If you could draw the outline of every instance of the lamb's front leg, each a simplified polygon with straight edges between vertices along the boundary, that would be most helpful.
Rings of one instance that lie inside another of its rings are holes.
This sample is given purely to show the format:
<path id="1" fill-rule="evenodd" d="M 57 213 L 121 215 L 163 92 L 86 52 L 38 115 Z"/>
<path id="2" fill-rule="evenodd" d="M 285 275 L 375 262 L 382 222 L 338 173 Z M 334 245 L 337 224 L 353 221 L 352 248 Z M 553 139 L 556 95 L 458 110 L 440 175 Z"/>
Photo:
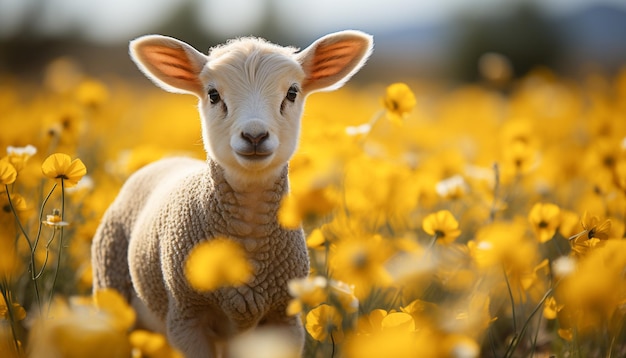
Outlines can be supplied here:
<path id="1" fill-rule="evenodd" d="M 129 242 L 127 234 L 122 223 L 115 216 L 113 212 L 108 212 L 103 219 L 103 224 L 99 227 L 93 240 L 92 249 L 93 285 L 94 292 L 102 289 L 111 288 L 117 290 L 129 303 L 133 295 L 133 291 L 127 258 L 127 253 Z"/>
<path id="2" fill-rule="evenodd" d="M 211 358 L 218 357 L 217 346 L 216 342 L 211 342 L 205 328 L 206 321 L 205 316 L 198 308 L 182 307 L 175 304 L 170 304 L 167 316 L 167 335 L 172 345 L 182 353 L 187 358 Z"/>

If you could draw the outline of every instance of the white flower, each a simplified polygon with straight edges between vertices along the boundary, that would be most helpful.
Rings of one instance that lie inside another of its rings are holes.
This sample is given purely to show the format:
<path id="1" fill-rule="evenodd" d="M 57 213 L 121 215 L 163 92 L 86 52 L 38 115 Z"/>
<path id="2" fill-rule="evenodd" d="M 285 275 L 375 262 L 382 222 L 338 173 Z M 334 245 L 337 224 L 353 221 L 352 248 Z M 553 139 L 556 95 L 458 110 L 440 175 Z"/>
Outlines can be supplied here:
<path id="1" fill-rule="evenodd" d="M 28 145 L 24 147 L 20 147 L 8 146 L 7 149 L 7 155 L 24 156 L 31 157 L 37 153 L 37 149 L 33 146 L 29 144 L 30 145 Z"/>
<path id="2" fill-rule="evenodd" d="M 468 186 L 464 179 L 461 175 L 455 175 L 437 183 L 435 189 L 439 196 L 443 198 L 458 197 L 464 195 L 468 190 Z"/>
<path id="3" fill-rule="evenodd" d="M 327 286 L 327 279 L 322 276 L 317 276 L 313 277 L 308 277 L 300 279 L 293 279 L 288 282 L 288 286 L 289 292 L 293 297 L 299 297 L 305 294 L 312 292 L 317 289 L 325 289 Z"/>
<path id="4" fill-rule="evenodd" d="M 552 270 L 555 276 L 561 278 L 573 274 L 576 268 L 576 264 L 575 260 L 570 257 L 566 256 L 562 256 L 553 261 L 552 266 Z"/>
<path id="5" fill-rule="evenodd" d="M 358 126 L 347 126 L 345 130 L 347 135 L 351 136 L 355 136 L 363 134 L 368 134 L 370 131 L 372 127 L 370 123 L 366 123 Z"/>

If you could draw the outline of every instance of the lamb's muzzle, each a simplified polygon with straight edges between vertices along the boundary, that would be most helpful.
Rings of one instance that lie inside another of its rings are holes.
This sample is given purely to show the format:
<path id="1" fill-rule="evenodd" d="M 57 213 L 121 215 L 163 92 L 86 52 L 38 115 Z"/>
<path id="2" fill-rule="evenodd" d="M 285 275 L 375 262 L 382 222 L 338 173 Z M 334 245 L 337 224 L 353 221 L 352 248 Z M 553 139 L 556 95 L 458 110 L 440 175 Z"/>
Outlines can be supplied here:
<path id="1" fill-rule="evenodd" d="M 290 298 L 287 286 L 289 280 L 306 276 L 310 268 L 302 229 L 289 230 L 280 226 L 276 218 L 281 199 L 288 191 L 287 162 L 296 150 L 304 101 L 309 93 L 338 88 L 362 67 L 372 50 L 372 37 L 359 31 L 344 31 L 324 36 L 302 51 L 276 45 L 257 38 L 242 38 L 214 48 L 206 56 L 182 41 L 159 35 L 143 36 L 131 42 L 130 55 L 142 72 L 159 86 L 171 92 L 194 94 L 198 98 L 203 140 L 207 155 L 206 162 L 184 158 L 170 158 L 148 165 L 131 176 L 104 216 L 93 242 L 92 253 L 95 290 L 113 287 L 137 307 L 140 325 L 163 331 L 173 345 L 188 357 L 211 357 L 224 355 L 229 340 L 240 333 L 258 326 L 273 325 L 288 328 L 288 335 L 301 347 L 304 342 L 304 333 L 299 317 L 285 315 Z M 187 281 L 184 270 L 186 259 L 197 244 L 220 237 L 234 241 L 246 249 L 249 262 L 254 269 L 253 277 L 244 285 L 224 287 L 208 292 L 198 292 Z"/>

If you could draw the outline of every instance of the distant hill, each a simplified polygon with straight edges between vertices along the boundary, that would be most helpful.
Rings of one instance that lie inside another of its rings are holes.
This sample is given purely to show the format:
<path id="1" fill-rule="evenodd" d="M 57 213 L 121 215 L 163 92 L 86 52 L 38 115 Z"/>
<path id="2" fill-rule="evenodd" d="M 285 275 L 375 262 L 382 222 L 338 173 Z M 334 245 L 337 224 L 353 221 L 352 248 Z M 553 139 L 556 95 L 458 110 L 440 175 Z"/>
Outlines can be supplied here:
<path id="1" fill-rule="evenodd" d="M 393 72 L 408 73 L 423 77 L 456 77 L 463 80 L 476 80 L 476 63 L 480 55 L 488 51 L 496 51 L 509 56 L 516 67 L 518 76 L 536 65 L 546 65 L 569 75 L 577 75 L 591 66 L 614 71 L 626 65 L 626 8 L 612 7 L 608 5 L 593 5 L 579 11 L 559 16 L 547 16 L 533 9 L 523 8 L 505 15 L 479 18 L 467 17 L 461 14 L 458 18 L 451 22 L 408 27 L 375 34 L 377 54 L 373 58 L 372 65 L 380 70 L 387 69 Z"/>
<path id="2" fill-rule="evenodd" d="M 590 7 L 583 11 L 560 18 L 554 19 L 554 25 L 563 43 L 563 61 L 565 66 L 578 66 L 586 64 L 594 64 L 604 68 L 614 69 L 626 64 L 626 9 L 613 7 L 605 5 L 598 5 Z"/>

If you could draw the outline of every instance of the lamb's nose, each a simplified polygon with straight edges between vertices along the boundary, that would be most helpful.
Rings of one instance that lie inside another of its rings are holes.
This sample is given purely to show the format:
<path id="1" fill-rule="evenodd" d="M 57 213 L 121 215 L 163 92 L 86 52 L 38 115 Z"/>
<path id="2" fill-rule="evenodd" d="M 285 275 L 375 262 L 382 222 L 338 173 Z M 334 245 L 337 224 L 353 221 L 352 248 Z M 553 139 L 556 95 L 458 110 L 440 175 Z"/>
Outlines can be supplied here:
<path id="1" fill-rule="evenodd" d="M 242 132 L 241 134 L 242 138 L 249 142 L 251 144 L 255 146 L 258 146 L 269 137 L 269 132 L 265 132 L 252 134 L 253 133 Z"/>

